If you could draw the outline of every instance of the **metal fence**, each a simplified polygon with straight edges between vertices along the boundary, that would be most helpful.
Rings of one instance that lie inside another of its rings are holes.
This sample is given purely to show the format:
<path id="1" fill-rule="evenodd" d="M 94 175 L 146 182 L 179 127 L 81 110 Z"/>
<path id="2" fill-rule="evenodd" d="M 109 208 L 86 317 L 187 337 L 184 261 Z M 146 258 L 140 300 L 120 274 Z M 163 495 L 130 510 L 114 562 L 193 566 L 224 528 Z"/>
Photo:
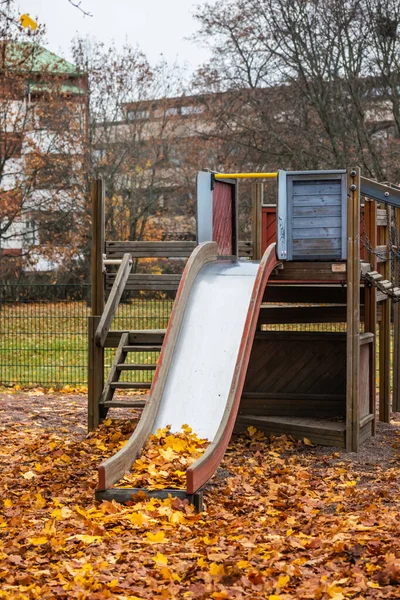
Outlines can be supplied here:
<path id="1" fill-rule="evenodd" d="M 86 284 L 14 284 L 0 286 L 0 385 L 24 385 L 54 387 L 87 385 L 87 318 L 90 313 L 90 286 Z M 172 306 L 173 300 L 162 298 L 137 298 L 124 295 L 113 324 L 113 329 L 149 329 L 166 328 Z M 106 370 L 112 359 L 112 349 L 106 352 Z"/>

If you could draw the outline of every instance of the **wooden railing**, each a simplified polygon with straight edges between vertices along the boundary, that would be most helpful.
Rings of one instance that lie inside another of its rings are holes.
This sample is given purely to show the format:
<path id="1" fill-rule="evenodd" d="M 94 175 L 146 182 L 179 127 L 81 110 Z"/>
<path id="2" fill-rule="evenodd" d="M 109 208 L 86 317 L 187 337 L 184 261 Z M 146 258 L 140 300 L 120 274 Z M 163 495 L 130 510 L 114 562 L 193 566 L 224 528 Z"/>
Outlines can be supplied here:
<path id="1" fill-rule="evenodd" d="M 132 266 L 132 259 L 131 254 L 125 253 L 123 257 L 119 268 L 114 280 L 113 285 L 106 304 L 95 334 L 95 341 L 98 346 L 104 347 L 104 344 L 110 329 L 111 324 L 117 310 L 122 295 L 127 283 Z"/>
<path id="2" fill-rule="evenodd" d="M 189 257 L 197 246 L 197 243 L 193 241 L 160 241 L 156 242 L 140 241 L 110 241 L 105 243 L 107 260 L 120 259 L 124 254 L 129 253 L 132 258 L 176 258 L 180 259 Z M 181 278 L 181 274 L 161 274 L 156 275 L 152 274 L 135 273 L 129 275 L 126 284 L 126 290 L 133 291 L 173 291 L 177 290 Z M 252 242 L 245 241 L 239 243 L 239 256 L 245 258 L 251 258 L 252 254 L 253 246 Z M 105 274 L 105 288 L 109 289 L 113 286 L 117 276 L 115 273 L 110 272 Z"/>

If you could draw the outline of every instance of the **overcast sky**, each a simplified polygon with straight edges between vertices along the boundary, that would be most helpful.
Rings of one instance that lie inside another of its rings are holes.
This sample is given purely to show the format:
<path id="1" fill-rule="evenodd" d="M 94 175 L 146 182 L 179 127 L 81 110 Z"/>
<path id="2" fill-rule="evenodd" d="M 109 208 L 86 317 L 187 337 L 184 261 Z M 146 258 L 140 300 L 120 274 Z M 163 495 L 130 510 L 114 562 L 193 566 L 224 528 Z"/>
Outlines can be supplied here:
<path id="1" fill-rule="evenodd" d="M 206 0 L 82 0 L 82 6 L 94 16 L 86 17 L 66 0 L 18 0 L 21 14 L 28 13 L 32 17 L 37 17 L 39 22 L 46 24 L 48 48 L 55 53 L 59 53 L 66 58 L 70 58 L 70 41 L 77 33 L 84 36 L 89 34 L 106 42 L 114 40 L 121 45 L 126 39 L 133 44 L 137 43 L 153 64 L 162 54 L 171 63 L 177 59 L 181 65 L 186 64 L 192 71 L 209 56 L 206 50 L 185 39 L 196 31 L 198 25 L 192 16 L 195 5 L 205 4 Z M 211 5 L 217 0 L 208 0 Z"/>

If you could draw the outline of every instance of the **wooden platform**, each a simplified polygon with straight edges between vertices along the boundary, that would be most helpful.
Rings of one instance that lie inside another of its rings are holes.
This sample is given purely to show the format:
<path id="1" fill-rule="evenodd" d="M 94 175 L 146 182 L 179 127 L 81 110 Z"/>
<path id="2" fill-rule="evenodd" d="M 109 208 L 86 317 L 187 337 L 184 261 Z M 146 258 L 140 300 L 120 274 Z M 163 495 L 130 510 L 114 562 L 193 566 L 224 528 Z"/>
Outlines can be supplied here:
<path id="1" fill-rule="evenodd" d="M 301 440 L 305 438 L 316 444 L 345 447 L 346 425 L 344 421 L 331 421 L 324 419 L 316 419 L 305 417 L 275 416 L 268 416 L 246 415 L 242 414 L 237 417 L 235 432 L 244 431 L 247 427 L 251 425 L 268 434 L 273 434 L 280 435 L 285 434 Z"/>

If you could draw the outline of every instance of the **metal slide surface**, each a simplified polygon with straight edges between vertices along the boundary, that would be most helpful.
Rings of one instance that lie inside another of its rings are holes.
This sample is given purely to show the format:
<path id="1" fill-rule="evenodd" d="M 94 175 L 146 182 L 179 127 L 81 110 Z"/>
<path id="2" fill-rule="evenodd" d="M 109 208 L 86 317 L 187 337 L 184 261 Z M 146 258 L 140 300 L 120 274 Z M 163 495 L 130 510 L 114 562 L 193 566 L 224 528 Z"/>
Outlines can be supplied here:
<path id="1" fill-rule="evenodd" d="M 221 421 L 229 394 L 253 289 L 259 266 L 258 262 L 218 260 L 202 267 L 191 290 L 175 348 L 158 414 L 152 431 L 170 424 L 173 431 L 178 431 L 184 423 L 188 423 L 200 437 L 213 441 Z"/>

